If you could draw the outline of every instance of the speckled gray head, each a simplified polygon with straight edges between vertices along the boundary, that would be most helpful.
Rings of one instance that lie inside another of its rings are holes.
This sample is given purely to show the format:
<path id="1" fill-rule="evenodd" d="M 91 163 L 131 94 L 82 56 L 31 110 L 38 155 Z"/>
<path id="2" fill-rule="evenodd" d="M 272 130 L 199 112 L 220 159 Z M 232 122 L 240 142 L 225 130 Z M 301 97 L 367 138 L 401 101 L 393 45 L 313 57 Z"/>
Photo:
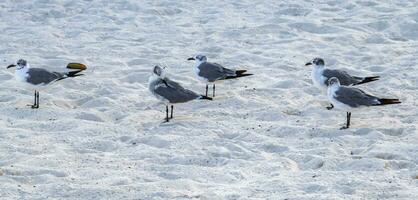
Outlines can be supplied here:
<path id="1" fill-rule="evenodd" d="M 324 60 L 321 58 L 315 58 L 310 62 L 306 63 L 305 66 L 308 66 L 313 64 L 319 66 L 324 66 L 325 64 Z"/>
<path id="2" fill-rule="evenodd" d="M 27 66 L 27 64 L 26 60 L 22 59 L 20 59 L 17 61 L 17 65 L 13 64 L 12 64 L 7 67 L 7 69 L 15 67 L 17 67 L 17 69 L 21 69 Z"/>
<path id="3" fill-rule="evenodd" d="M 339 79 L 335 77 L 333 77 L 329 79 L 328 82 L 330 86 L 335 85 L 340 85 Z"/>
<path id="4" fill-rule="evenodd" d="M 164 69 L 159 66 L 154 66 L 153 73 L 154 75 L 162 77 L 160 76 L 163 76 L 164 72 Z"/>
<path id="5" fill-rule="evenodd" d="M 19 59 L 17 62 L 17 65 L 23 67 L 27 65 L 27 61 L 23 59 Z"/>
<path id="6" fill-rule="evenodd" d="M 187 59 L 190 60 L 196 60 L 202 62 L 206 62 L 207 61 L 207 57 L 204 55 L 199 54 L 194 57 L 190 58 Z"/>

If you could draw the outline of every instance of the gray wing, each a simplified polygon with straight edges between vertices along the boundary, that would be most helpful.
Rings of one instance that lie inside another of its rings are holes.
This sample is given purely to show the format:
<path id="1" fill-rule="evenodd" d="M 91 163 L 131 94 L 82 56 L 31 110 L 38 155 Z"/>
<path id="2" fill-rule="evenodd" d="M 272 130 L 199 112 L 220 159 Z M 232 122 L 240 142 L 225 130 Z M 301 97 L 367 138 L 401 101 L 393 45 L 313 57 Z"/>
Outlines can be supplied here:
<path id="1" fill-rule="evenodd" d="M 371 106 L 380 104 L 377 97 L 367 94 L 363 91 L 357 88 L 354 88 L 341 86 L 335 93 L 335 94 L 334 98 L 339 101 L 352 107 L 367 106 Z"/>
<path id="2" fill-rule="evenodd" d="M 161 79 L 155 86 L 154 91 L 157 95 L 161 96 L 168 100 L 171 103 L 181 103 L 196 99 L 201 96 L 194 92 L 186 89 L 176 82 L 173 81 L 167 78 L 163 79 Z"/>
<path id="3" fill-rule="evenodd" d="M 346 71 L 338 70 L 325 69 L 323 72 L 323 77 L 324 75 L 327 79 L 326 78 L 325 83 L 328 87 L 328 79 L 335 77 L 339 79 L 341 85 L 344 85 L 349 86 L 355 84 L 356 84 L 362 81 L 362 78 L 349 75 Z"/>
<path id="4" fill-rule="evenodd" d="M 204 62 L 198 66 L 199 70 L 199 74 L 198 75 L 207 79 L 211 82 L 224 79 L 229 76 L 234 76 L 236 75 L 234 70 L 229 69 L 225 68 L 221 65 L 216 63 Z"/>
<path id="5" fill-rule="evenodd" d="M 28 82 L 35 85 L 42 84 L 48 84 L 52 82 L 60 79 L 64 77 L 64 74 L 62 73 L 54 72 L 50 72 L 44 69 L 40 68 L 30 68 L 28 69 L 28 73 L 27 82 Z"/>

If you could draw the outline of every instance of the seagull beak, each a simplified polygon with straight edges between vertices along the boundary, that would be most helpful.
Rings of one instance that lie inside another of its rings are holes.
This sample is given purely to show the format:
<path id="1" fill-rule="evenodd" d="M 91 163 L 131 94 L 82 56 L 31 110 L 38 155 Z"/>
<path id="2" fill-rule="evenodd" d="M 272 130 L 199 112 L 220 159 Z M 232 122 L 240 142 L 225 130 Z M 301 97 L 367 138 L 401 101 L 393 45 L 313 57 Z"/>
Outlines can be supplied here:
<path id="1" fill-rule="evenodd" d="M 10 65 L 6 68 L 8 69 L 14 67 L 15 67 L 17 66 L 13 64 L 11 65 Z"/>
<path id="2" fill-rule="evenodd" d="M 86 65 L 79 63 L 69 63 L 67 66 L 68 69 L 74 69 L 85 70 L 87 69 Z"/>
<path id="3" fill-rule="evenodd" d="M 313 64 L 310 62 L 306 63 L 305 66 L 308 66 Z"/>
<path id="4" fill-rule="evenodd" d="M 188 60 L 195 60 L 195 58 L 191 57 L 191 58 L 186 59 Z"/>

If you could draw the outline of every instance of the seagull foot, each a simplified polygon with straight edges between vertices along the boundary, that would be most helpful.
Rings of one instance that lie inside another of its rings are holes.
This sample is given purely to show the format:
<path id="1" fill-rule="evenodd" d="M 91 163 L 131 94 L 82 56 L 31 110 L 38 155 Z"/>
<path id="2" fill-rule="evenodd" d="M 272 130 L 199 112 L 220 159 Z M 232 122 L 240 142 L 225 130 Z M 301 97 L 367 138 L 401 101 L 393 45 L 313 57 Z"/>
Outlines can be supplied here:
<path id="1" fill-rule="evenodd" d="M 26 106 L 29 106 L 33 109 L 38 109 L 39 107 L 39 105 L 35 105 L 29 104 Z"/>
<path id="2" fill-rule="evenodd" d="M 333 109 L 334 107 L 333 103 L 332 105 L 331 103 L 330 106 L 325 107 L 329 110 Z"/>
<path id="3" fill-rule="evenodd" d="M 340 130 L 344 130 L 350 128 L 348 126 L 344 126 L 340 128 Z"/>

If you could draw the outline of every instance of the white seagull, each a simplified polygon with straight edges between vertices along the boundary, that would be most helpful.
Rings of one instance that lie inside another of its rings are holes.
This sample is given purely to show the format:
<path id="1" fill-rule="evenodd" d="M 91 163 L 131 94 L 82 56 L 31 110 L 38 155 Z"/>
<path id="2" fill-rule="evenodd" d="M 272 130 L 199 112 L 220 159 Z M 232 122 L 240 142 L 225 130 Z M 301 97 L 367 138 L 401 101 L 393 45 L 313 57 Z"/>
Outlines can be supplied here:
<path id="1" fill-rule="evenodd" d="M 254 74 L 246 74 L 247 70 L 235 70 L 226 68 L 219 64 L 215 63 L 207 62 L 207 57 L 203 55 L 196 55 L 195 57 L 189 58 L 187 59 L 190 60 L 196 60 L 195 71 L 196 74 L 198 78 L 206 84 L 206 97 L 208 94 L 208 84 L 212 83 L 213 85 L 213 93 L 212 97 L 215 97 L 215 82 L 219 80 L 235 79 L 236 78 L 248 76 L 252 75 Z"/>
<path id="2" fill-rule="evenodd" d="M 332 76 L 329 81 L 327 92 L 328 99 L 337 109 L 342 110 L 347 112 L 347 118 L 346 125 L 340 129 L 346 129 L 350 127 L 351 112 L 356 109 L 365 107 L 374 106 L 379 106 L 391 104 L 397 104 L 402 103 L 397 99 L 389 99 L 381 98 L 368 94 L 361 90 L 353 87 L 341 86 L 338 78 Z"/>
<path id="3" fill-rule="evenodd" d="M 9 65 L 7 68 L 11 68 L 16 67 L 15 72 L 15 78 L 20 82 L 24 83 L 26 87 L 35 90 L 34 97 L 34 104 L 29 106 L 34 109 L 39 108 L 39 90 L 40 90 L 49 85 L 56 82 L 70 77 L 75 77 L 83 74 L 77 74 L 87 68 L 85 65 L 78 63 L 71 63 L 67 65 L 67 68 L 72 69 L 79 69 L 75 71 L 65 72 L 51 72 L 45 69 L 39 68 L 30 68 L 26 60 L 19 59 L 16 64 Z"/>
<path id="4" fill-rule="evenodd" d="M 164 69 L 158 66 L 153 67 L 153 72 L 149 79 L 149 89 L 152 94 L 159 100 L 165 104 L 166 104 L 166 119 L 165 117 L 166 122 L 169 122 L 169 119 L 173 118 L 173 104 L 180 103 L 188 102 L 189 101 L 198 99 L 203 100 L 211 100 L 213 99 L 203 95 L 200 95 L 190 90 L 184 88 L 178 83 L 169 79 L 165 75 Z M 171 114 L 169 118 L 169 105 L 171 105 Z"/>
<path id="5" fill-rule="evenodd" d="M 308 66 L 313 65 L 314 67 L 312 68 L 311 77 L 313 82 L 316 87 L 325 92 L 326 92 L 328 85 L 329 79 L 333 77 L 334 77 L 338 78 L 341 84 L 342 85 L 347 86 L 351 86 L 358 85 L 374 81 L 379 80 L 380 76 L 362 77 L 352 76 L 345 71 L 340 70 L 336 69 L 329 69 L 325 68 L 325 63 L 323 59 L 321 58 L 314 58 L 313 60 L 305 64 L 305 66 Z M 331 106 L 326 108 L 329 110 L 333 108 L 333 104 L 331 104 Z"/>

